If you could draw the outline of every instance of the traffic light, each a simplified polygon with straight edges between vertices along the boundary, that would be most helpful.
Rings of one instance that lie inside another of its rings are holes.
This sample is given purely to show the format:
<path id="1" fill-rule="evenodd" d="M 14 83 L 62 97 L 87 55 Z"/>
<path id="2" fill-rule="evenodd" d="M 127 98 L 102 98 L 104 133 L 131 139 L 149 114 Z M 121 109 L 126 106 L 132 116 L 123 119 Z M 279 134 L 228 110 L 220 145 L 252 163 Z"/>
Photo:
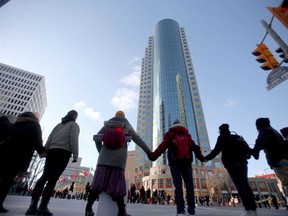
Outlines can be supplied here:
<path id="1" fill-rule="evenodd" d="M 279 66 L 279 62 L 275 59 L 273 55 L 270 51 L 269 49 L 265 44 L 261 43 L 262 44 L 257 44 L 257 48 L 251 53 L 254 55 L 259 57 L 255 60 L 257 61 L 264 64 L 261 65 L 261 68 L 264 70 L 271 70 Z"/>
<path id="2" fill-rule="evenodd" d="M 283 62 L 288 63 L 288 55 L 283 51 L 281 47 L 280 47 L 276 50 L 275 50 L 278 54 L 279 52 L 279 57 L 283 58 Z"/>
<path id="3" fill-rule="evenodd" d="M 276 17 L 277 17 L 278 20 L 287 28 L 288 28 L 288 0 L 283 0 L 282 4 L 278 7 L 267 7 L 268 10 Z"/>

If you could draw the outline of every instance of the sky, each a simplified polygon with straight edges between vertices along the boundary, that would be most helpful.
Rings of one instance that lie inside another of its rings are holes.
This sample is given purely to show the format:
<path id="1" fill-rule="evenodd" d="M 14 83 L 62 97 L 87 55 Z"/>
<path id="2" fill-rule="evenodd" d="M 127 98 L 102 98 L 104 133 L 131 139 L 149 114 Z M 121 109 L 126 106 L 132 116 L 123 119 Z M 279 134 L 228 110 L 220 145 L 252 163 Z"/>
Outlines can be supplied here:
<path id="1" fill-rule="evenodd" d="M 168 18 L 173 19 L 179 23 L 180 27 L 184 27 L 198 83 L 211 149 L 215 146 L 218 135 L 218 127 L 223 123 L 229 123 L 231 131 L 235 131 L 244 137 L 252 148 L 258 135 L 255 125 L 255 120 L 260 117 L 270 117 L 271 125 L 277 130 L 288 126 L 287 111 L 288 80 L 268 91 L 266 80 L 270 71 L 264 71 L 251 53 L 263 39 L 277 59 L 281 60 L 275 51 L 279 46 L 269 34 L 264 38 L 266 31 L 261 23 L 264 19 L 268 24 L 273 16 L 266 7 L 278 7 L 283 0 L 123 0 L 16 0 L 12 0 L 0 8 L 0 62 L 24 70 L 45 76 L 45 81 L 48 105 L 40 122 L 43 132 L 44 142 L 55 125 L 72 109 L 78 110 L 77 122 L 80 126 L 79 147 L 79 155 L 82 159 L 82 166 L 95 167 L 98 155 L 92 136 L 99 131 L 104 121 L 114 116 L 116 110 L 123 110 L 127 118 L 136 130 L 141 60 L 144 56 L 149 37 L 153 35 L 153 29 L 160 20 Z M 273 172 L 266 163 L 265 155 L 261 152 L 259 160 L 249 159 L 248 176 Z M 288 44 L 288 29 L 275 18 L 272 23 L 272 27 L 283 40 Z M 129 150 L 135 150 L 135 144 L 129 143 Z"/>

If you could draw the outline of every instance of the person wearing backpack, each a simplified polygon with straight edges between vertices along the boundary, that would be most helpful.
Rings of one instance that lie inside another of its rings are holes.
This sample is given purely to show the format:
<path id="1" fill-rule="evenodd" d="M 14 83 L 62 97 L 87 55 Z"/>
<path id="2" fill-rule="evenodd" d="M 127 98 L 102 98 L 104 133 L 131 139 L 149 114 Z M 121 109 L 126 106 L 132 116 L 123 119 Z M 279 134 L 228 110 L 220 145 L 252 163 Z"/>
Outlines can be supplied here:
<path id="1" fill-rule="evenodd" d="M 125 170 L 127 158 L 128 150 L 127 142 L 129 137 L 148 155 L 151 151 L 149 148 L 137 133 L 127 119 L 126 119 L 123 111 L 117 111 L 114 117 L 105 122 L 104 126 L 100 130 L 93 138 L 95 142 L 97 150 L 99 153 L 95 174 L 91 185 L 91 189 L 88 196 L 88 201 L 85 210 L 85 216 L 95 216 L 92 207 L 99 194 L 105 192 L 110 195 L 117 204 L 118 208 L 118 216 L 131 216 L 126 211 L 124 200 L 126 193 Z M 125 134 L 127 139 L 123 141 L 125 138 Z"/>
<path id="2" fill-rule="evenodd" d="M 245 211 L 242 215 L 258 215 L 256 209 L 256 205 L 253 193 L 249 185 L 248 180 L 248 165 L 247 167 L 248 162 L 247 159 L 252 155 L 253 151 L 248 145 L 242 142 L 238 143 L 237 139 L 237 135 L 232 135 L 229 129 L 229 124 L 222 124 L 219 128 L 220 135 L 218 136 L 216 144 L 213 150 L 208 155 L 204 156 L 207 161 L 214 159 L 219 153 L 222 153 L 221 159 L 223 164 L 227 171 L 235 186 L 244 205 Z M 242 143 L 242 147 L 236 146 Z"/>
<path id="3" fill-rule="evenodd" d="M 266 157 L 267 162 L 271 169 L 273 169 L 276 175 L 280 180 L 282 184 L 286 198 L 286 202 L 288 199 L 288 160 L 287 147 L 285 142 L 281 134 L 271 126 L 269 118 L 258 118 L 255 123 L 258 131 L 258 136 L 255 142 L 255 145 L 253 149 L 255 156 L 256 154 L 256 159 L 259 159 L 259 151 L 264 150 Z M 285 137 L 285 129 L 282 133 L 284 132 Z"/>
<path id="4" fill-rule="evenodd" d="M 163 140 L 156 150 L 148 155 L 148 156 L 151 161 L 155 161 L 168 148 L 168 162 L 170 167 L 170 171 L 173 179 L 173 183 L 175 188 L 176 203 L 176 207 L 177 211 L 176 216 L 181 215 L 186 215 L 185 208 L 185 203 L 182 184 L 182 178 L 186 186 L 187 200 L 188 210 L 188 215 L 195 215 L 195 208 L 194 187 L 192 173 L 192 163 L 193 159 L 192 150 L 196 157 L 202 162 L 204 162 L 204 157 L 201 153 L 200 146 L 196 145 L 191 136 L 188 129 L 182 125 L 180 121 L 177 118 L 173 123 L 173 124 L 165 134 Z"/>

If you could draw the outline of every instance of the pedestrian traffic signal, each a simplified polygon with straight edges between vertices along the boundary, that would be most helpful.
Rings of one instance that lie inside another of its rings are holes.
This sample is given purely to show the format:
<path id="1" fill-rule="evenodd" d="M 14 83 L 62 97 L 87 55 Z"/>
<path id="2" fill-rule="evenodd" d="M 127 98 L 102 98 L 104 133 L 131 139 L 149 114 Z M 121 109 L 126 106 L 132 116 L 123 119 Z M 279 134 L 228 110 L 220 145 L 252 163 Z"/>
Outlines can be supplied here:
<path id="1" fill-rule="evenodd" d="M 277 17 L 278 20 L 287 28 L 288 28 L 288 0 L 283 0 L 283 1 L 279 7 L 267 7 L 268 10 L 276 17 Z"/>
<path id="2" fill-rule="evenodd" d="M 279 52 L 279 57 L 282 58 L 283 58 L 283 62 L 288 63 L 288 55 L 283 51 L 281 47 L 280 47 L 276 50 L 275 50 L 278 54 Z"/>
<path id="3" fill-rule="evenodd" d="M 279 62 L 275 59 L 273 55 L 270 51 L 269 49 L 265 44 L 261 43 L 262 44 L 257 44 L 257 48 L 251 53 L 254 55 L 259 57 L 255 60 L 257 61 L 264 64 L 261 65 L 261 68 L 264 70 L 271 70 L 279 66 Z"/>

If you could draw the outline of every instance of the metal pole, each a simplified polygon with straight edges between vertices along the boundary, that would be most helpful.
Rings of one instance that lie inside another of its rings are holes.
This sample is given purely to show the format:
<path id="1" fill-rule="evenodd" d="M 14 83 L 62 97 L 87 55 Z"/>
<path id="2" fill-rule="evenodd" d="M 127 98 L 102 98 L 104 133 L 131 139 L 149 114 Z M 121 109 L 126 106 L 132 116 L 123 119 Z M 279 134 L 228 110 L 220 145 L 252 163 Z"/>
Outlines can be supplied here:
<path id="1" fill-rule="evenodd" d="M 271 36 L 275 41 L 281 48 L 287 57 L 288 57 L 288 46 L 281 38 L 272 28 L 270 24 L 269 26 L 265 20 L 261 20 L 262 25 L 263 25 L 266 30 Z"/>

